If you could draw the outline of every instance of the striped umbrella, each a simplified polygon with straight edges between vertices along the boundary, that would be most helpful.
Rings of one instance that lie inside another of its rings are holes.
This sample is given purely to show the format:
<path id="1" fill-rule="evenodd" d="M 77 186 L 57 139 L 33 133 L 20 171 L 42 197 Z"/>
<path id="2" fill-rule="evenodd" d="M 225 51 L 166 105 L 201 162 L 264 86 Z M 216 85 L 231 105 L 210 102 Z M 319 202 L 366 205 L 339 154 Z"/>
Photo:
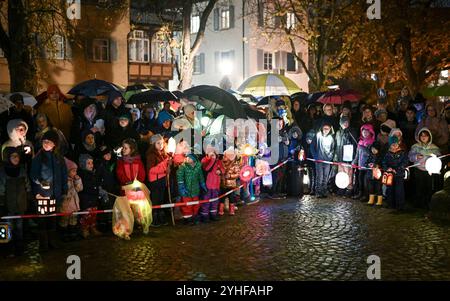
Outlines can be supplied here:
<path id="1" fill-rule="evenodd" d="M 300 92 L 301 90 L 292 80 L 285 76 L 277 74 L 260 74 L 251 77 L 244 81 L 238 89 L 241 94 L 251 94 L 255 96 L 283 95 L 290 95 L 297 92 Z"/>

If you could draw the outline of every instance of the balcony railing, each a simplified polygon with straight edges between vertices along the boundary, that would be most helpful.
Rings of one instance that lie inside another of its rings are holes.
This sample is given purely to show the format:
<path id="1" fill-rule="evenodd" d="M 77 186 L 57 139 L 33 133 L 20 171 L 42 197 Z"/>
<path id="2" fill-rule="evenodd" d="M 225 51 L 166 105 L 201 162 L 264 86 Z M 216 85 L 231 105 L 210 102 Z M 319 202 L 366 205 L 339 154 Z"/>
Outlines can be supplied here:
<path id="1" fill-rule="evenodd" d="M 143 63 L 129 62 L 128 72 L 129 82 L 139 82 L 162 81 L 167 81 L 173 79 L 173 65 L 170 63 Z"/>

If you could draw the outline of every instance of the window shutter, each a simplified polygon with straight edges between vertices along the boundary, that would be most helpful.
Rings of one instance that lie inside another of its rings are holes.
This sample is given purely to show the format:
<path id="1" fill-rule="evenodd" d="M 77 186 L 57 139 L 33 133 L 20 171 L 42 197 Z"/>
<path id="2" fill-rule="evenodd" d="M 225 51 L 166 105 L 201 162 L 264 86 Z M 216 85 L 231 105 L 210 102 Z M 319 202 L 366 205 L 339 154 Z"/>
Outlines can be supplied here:
<path id="1" fill-rule="evenodd" d="M 293 53 L 287 53 L 287 66 L 286 71 L 291 72 L 296 72 L 296 59 Z"/>
<path id="2" fill-rule="evenodd" d="M 218 8 L 215 8 L 214 11 L 214 16 L 213 14 L 214 21 L 213 19 L 214 27 L 214 31 L 219 31 L 220 29 L 220 12 Z"/>
<path id="3" fill-rule="evenodd" d="M 214 53 L 215 57 L 215 71 L 216 73 L 219 72 L 220 66 L 220 52 L 216 52 Z"/>
<path id="4" fill-rule="evenodd" d="M 42 39 L 40 35 L 38 34 L 36 34 L 36 44 L 39 51 L 39 58 L 43 58 L 43 59 L 47 58 L 47 53 L 45 45 L 43 45 Z"/>
<path id="5" fill-rule="evenodd" d="M 230 28 L 234 28 L 235 24 L 235 9 L 234 5 L 230 5 L 229 8 L 230 24 Z"/>
<path id="6" fill-rule="evenodd" d="M 65 58 L 68 59 L 72 59 L 73 57 L 73 53 L 71 45 L 70 40 L 66 38 L 64 38 L 65 54 Z"/>
<path id="7" fill-rule="evenodd" d="M 109 60 L 110 62 L 117 61 L 118 59 L 118 52 L 117 41 L 112 39 L 109 40 L 110 45 L 110 49 Z"/>
<path id="8" fill-rule="evenodd" d="M 264 3 L 262 1 L 258 1 L 258 26 L 260 27 L 264 27 Z"/>
<path id="9" fill-rule="evenodd" d="M 275 52 L 275 54 L 274 67 L 273 65 L 274 69 L 282 69 L 281 54 L 281 53 L 282 52 L 279 51 Z"/>
<path id="10" fill-rule="evenodd" d="M 275 16 L 274 19 L 274 27 L 277 28 L 281 27 L 281 17 L 277 16 Z"/>
<path id="11" fill-rule="evenodd" d="M 298 68 L 297 66 L 297 73 L 303 73 L 304 69 L 303 71 L 303 67 L 302 65 L 298 60 L 297 64 Z M 303 54 L 300 52 L 297 54 L 299 58 L 303 59 Z"/>
<path id="12" fill-rule="evenodd" d="M 258 71 L 262 71 L 264 67 L 263 66 L 263 61 L 264 59 L 263 54 L 263 50 L 261 49 L 257 49 L 257 67 Z"/>
<path id="13" fill-rule="evenodd" d="M 200 55 L 200 72 L 201 74 L 205 73 L 205 55 L 206 54 L 202 53 Z"/>
<path id="14" fill-rule="evenodd" d="M 91 39 L 87 39 L 85 43 L 85 47 L 86 53 L 85 53 L 87 60 L 93 60 L 93 40 Z"/>

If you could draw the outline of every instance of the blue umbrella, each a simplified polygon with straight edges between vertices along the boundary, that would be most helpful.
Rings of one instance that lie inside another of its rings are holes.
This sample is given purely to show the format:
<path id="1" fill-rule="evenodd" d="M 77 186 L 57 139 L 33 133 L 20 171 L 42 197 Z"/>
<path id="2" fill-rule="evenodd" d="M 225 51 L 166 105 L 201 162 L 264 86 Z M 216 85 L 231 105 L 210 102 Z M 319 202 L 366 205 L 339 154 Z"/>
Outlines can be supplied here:
<path id="1" fill-rule="evenodd" d="M 83 95 L 93 97 L 107 93 L 107 92 L 115 90 L 119 92 L 122 92 L 120 87 L 117 86 L 112 83 L 103 80 L 93 79 L 82 82 L 78 84 L 69 91 L 68 94 L 77 95 Z"/>

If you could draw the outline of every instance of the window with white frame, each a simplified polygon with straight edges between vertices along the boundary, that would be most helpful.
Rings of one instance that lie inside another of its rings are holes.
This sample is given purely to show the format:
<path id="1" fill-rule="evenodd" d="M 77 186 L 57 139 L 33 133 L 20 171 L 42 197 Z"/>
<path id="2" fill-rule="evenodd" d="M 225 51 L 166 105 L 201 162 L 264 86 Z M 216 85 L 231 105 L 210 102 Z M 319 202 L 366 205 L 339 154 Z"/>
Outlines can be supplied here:
<path id="1" fill-rule="evenodd" d="M 295 55 L 292 53 L 287 53 L 287 60 L 286 58 L 287 64 L 286 71 L 289 72 L 296 72 L 297 70 L 297 61 Z"/>
<path id="2" fill-rule="evenodd" d="M 191 18 L 191 33 L 197 33 L 199 31 L 200 23 L 200 16 L 198 15 L 193 15 Z"/>
<path id="3" fill-rule="evenodd" d="M 155 35 L 152 40 L 151 45 L 151 61 L 154 63 L 170 63 L 171 61 L 170 47 L 167 41 L 160 39 L 155 33 Z"/>
<path id="4" fill-rule="evenodd" d="M 272 70 L 273 68 L 273 54 L 269 52 L 264 52 L 263 59 L 263 69 L 266 70 Z"/>
<path id="5" fill-rule="evenodd" d="M 290 29 L 295 28 L 296 24 L 296 17 L 294 13 L 290 12 L 288 12 L 286 16 L 286 28 Z"/>
<path id="6" fill-rule="evenodd" d="M 226 29 L 230 28 L 230 11 L 229 6 L 224 8 L 223 8 L 220 13 L 220 28 L 222 29 Z"/>
<path id="7" fill-rule="evenodd" d="M 92 50 L 93 57 L 93 61 L 100 62 L 109 62 L 109 40 L 107 39 L 94 39 L 92 43 L 93 51 Z"/>
<path id="8" fill-rule="evenodd" d="M 63 36 L 59 35 L 54 35 L 51 40 L 46 50 L 46 57 L 50 59 L 61 59 L 59 60 L 65 59 L 65 41 Z"/>
<path id="9" fill-rule="evenodd" d="M 150 52 L 150 40 L 148 39 L 143 31 L 136 30 L 133 31 L 130 39 L 129 40 L 129 62 L 135 62 L 144 63 L 149 62 L 150 58 L 149 54 Z"/>
<path id="10" fill-rule="evenodd" d="M 195 57 L 194 55 L 193 68 L 193 74 L 201 74 L 201 57 L 200 55 L 196 55 Z"/>

